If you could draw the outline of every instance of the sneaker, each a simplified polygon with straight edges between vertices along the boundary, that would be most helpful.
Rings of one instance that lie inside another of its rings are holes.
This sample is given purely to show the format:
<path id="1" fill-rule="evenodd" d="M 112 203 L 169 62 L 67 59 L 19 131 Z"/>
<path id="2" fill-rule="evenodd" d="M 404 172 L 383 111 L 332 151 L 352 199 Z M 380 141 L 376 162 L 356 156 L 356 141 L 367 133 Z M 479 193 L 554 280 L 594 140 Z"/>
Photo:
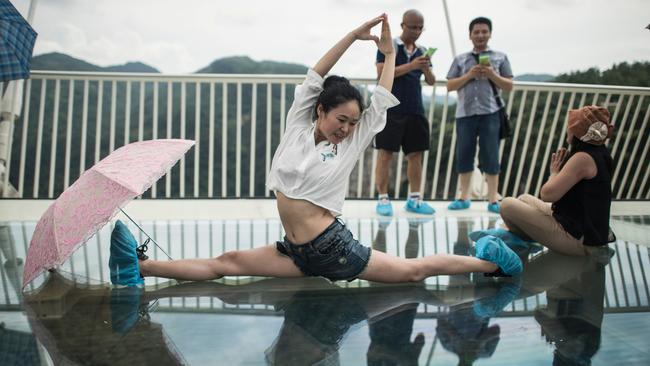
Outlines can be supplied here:
<path id="1" fill-rule="evenodd" d="M 136 252 L 137 242 L 135 238 L 125 225 L 118 219 L 111 234 L 111 238 L 109 266 L 111 281 L 114 285 L 129 286 L 142 286 L 144 282 L 139 270 L 138 257 Z"/>
<path id="2" fill-rule="evenodd" d="M 509 231 L 502 228 L 491 228 L 491 229 L 476 231 L 469 233 L 468 235 L 471 240 L 476 242 L 483 237 L 490 235 L 498 238 L 504 241 L 506 245 L 512 248 L 517 247 L 528 249 L 533 242 L 525 240 L 521 238 L 515 234 Z"/>
<path id="3" fill-rule="evenodd" d="M 435 213 L 435 211 L 430 205 L 423 201 L 418 199 L 409 198 L 406 202 L 405 209 L 406 211 L 414 213 L 427 215 L 431 215 Z"/>
<path id="4" fill-rule="evenodd" d="M 516 299 L 520 291 L 520 281 L 516 281 L 515 283 L 503 283 L 495 295 L 487 298 L 480 299 L 474 302 L 473 306 L 473 310 L 476 315 L 481 318 L 488 318 L 497 315 L 509 304 Z"/>
<path id="5" fill-rule="evenodd" d="M 388 200 L 379 200 L 377 203 L 376 208 L 376 212 L 378 215 L 385 216 L 392 216 L 393 214 L 393 210 L 391 202 Z"/>
<path id="6" fill-rule="evenodd" d="M 467 209 L 469 208 L 471 204 L 471 200 L 463 200 L 457 199 L 452 202 L 448 205 L 448 209 L 451 210 L 458 210 Z"/>
<path id="7" fill-rule="evenodd" d="M 499 267 L 496 272 L 509 276 L 518 275 L 523 271 L 523 265 L 519 256 L 500 239 L 494 236 L 486 235 L 478 240 L 475 245 L 476 253 L 476 257 L 494 263 Z"/>
<path id="8" fill-rule="evenodd" d="M 500 204 L 497 202 L 492 202 L 494 203 L 489 203 L 487 206 L 487 210 L 490 212 L 498 214 L 500 214 Z"/>

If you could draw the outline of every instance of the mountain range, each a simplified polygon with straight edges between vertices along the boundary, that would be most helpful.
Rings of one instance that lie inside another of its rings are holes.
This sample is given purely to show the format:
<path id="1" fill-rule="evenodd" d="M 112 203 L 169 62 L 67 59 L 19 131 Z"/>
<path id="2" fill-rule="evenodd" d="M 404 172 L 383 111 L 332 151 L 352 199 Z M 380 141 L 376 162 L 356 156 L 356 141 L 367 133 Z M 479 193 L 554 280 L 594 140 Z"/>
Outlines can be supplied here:
<path id="1" fill-rule="evenodd" d="M 305 74 L 308 67 L 300 64 L 274 61 L 256 61 L 246 56 L 232 56 L 218 59 L 194 73 L 237 74 Z M 125 64 L 101 67 L 65 54 L 55 52 L 39 55 L 32 58 L 31 70 L 73 71 L 96 72 L 124 72 L 147 73 L 161 73 L 158 69 L 140 62 L 129 62 Z M 548 74 L 524 74 L 514 77 L 515 81 L 537 81 L 544 82 L 553 80 L 555 76 Z"/>

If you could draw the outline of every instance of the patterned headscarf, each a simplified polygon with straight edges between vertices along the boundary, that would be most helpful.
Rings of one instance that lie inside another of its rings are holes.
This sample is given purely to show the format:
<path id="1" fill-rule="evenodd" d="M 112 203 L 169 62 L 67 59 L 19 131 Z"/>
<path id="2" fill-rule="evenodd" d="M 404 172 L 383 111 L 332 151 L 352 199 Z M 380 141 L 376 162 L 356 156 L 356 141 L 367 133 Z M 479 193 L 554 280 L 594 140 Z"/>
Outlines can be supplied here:
<path id="1" fill-rule="evenodd" d="M 601 145 L 609 138 L 613 135 L 614 126 L 610 122 L 610 113 L 606 108 L 598 106 L 592 105 L 577 109 L 569 110 L 567 129 L 574 136 L 584 142 L 595 145 Z"/>

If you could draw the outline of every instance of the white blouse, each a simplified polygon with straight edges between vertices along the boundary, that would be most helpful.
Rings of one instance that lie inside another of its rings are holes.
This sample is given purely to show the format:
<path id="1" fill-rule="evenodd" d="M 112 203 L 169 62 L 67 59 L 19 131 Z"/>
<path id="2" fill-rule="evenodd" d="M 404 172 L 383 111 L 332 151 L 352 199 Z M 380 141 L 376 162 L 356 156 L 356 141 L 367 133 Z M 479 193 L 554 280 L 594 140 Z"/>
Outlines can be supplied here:
<path id="1" fill-rule="evenodd" d="M 294 101 L 287 115 L 285 132 L 275 153 L 267 182 L 267 189 L 281 192 L 289 198 L 306 200 L 329 211 L 335 216 L 341 215 L 350 175 L 359 157 L 365 150 L 375 135 L 383 129 L 386 123 L 386 110 L 400 103 L 388 90 L 381 86 L 376 86 L 369 106 L 363 112 L 352 134 L 338 144 L 333 144 L 328 141 L 322 141 L 316 146 L 314 132 L 315 124 L 311 117 L 317 99 L 323 88 L 323 78 L 311 68 L 304 82 L 295 89 Z"/>

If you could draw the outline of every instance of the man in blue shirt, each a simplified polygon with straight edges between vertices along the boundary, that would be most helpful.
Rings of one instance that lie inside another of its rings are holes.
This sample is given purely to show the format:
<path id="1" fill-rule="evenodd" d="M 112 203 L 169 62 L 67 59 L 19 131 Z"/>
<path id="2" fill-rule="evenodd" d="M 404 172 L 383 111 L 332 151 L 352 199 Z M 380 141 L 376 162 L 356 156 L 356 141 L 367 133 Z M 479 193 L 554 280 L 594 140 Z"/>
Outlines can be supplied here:
<path id="1" fill-rule="evenodd" d="M 458 90 L 458 100 L 456 108 L 456 128 L 457 134 L 456 157 L 456 167 L 460 177 L 461 189 L 460 197 L 447 206 L 451 211 L 470 208 L 470 186 L 476 147 L 476 140 L 479 139 L 479 168 L 486 176 L 488 187 L 488 211 L 496 213 L 500 211 L 497 189 L 500 169 L 499 160 L 499 150 L 500 108 L 495 99 L 495 93 L 500 89 L 508 91 L 512 90 L 512 70 L 507 56 L 503 53 L 488 48 L 488 42 L 491 37 L 492 23 L 488 18 L 479 17 L 471 21 L 469 28 L 469 37 L 473 44 L 473 51 L 456 56 L 447 75 L 447 85 L 448 91 Z"/>
<path id="2" fill-rule="evenodd" d="M 376 171 L 376 184 L 379 197 L 376 209 L 377 213 L 384 216 L 392 216 L 393 210 L 388 195 L 389 168 L 392 160 L 393 153 L 403 150 L 407 160 L 407 173 L 409 184 L 409 196 L 405 208 L 409 212 L 424 214 L 434 214 L 434 209 L 422 200 L 419 190 L 421 185 L 422 173 L 422 161 L 423 151 L 429 150 L 429 125 L 424 113 L 420 78 L 423 74 L 428 85 L 434 85 L 435 77 L 432 71 L 429 57 L 425 56 L 425 48 L 415 43 L 420 36 L 424 29 L 424 17 L 418 10 L 408 10 L 403 15 L 401 36 L 393 40 L 396 53 L 396 66 L 394 83 L 391 91 L 401 103 L 388 110 L 386 128 L 375 136 L 374 146 L 378 151 Z M 378 50 L 376 60 L 377 71 L 380 76 L 384 65 L 384 55 Z"/>

